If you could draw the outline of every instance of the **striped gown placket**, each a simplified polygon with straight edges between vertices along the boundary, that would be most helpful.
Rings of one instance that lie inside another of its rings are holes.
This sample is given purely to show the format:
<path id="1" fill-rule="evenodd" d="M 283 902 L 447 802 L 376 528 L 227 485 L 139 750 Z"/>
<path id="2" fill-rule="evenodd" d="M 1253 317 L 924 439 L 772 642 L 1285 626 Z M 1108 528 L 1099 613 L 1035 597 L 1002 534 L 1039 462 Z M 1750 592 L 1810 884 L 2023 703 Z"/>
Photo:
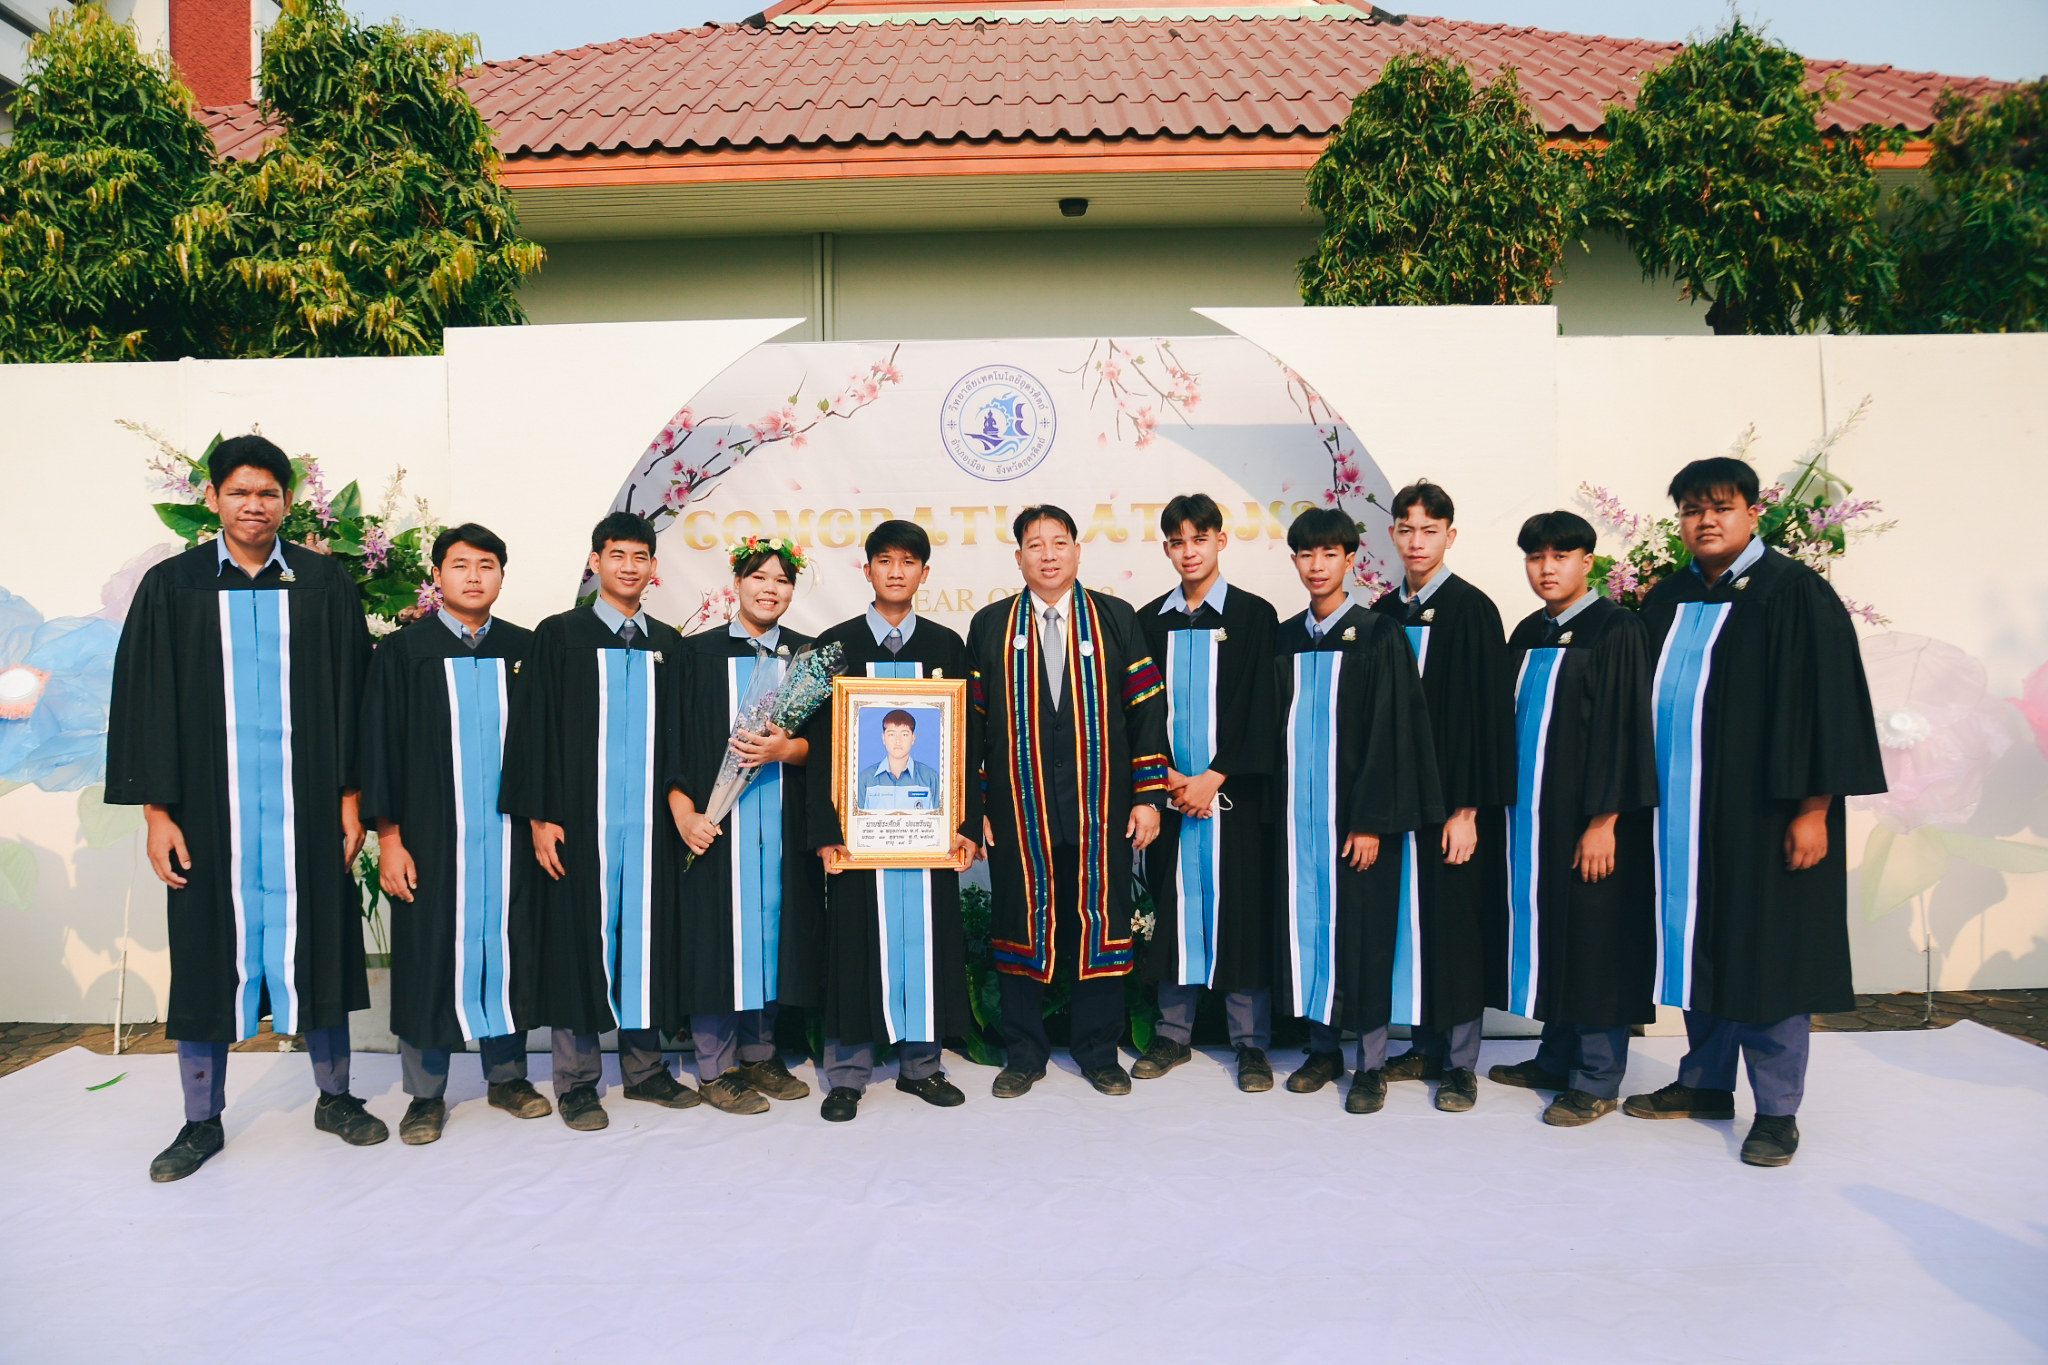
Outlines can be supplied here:
<path id="1" fill-rule="evenodd" d="M 931 874 L 927 869 L 879 869 L 877 889 L 877 916 L 881 943 L 882 1001 L 889 1042 L 936 1042 L 932 915 Z M 923 666 L 913 662 L 879 661 L 868 664 L 868 675 L 873 678 L 921 679 Z"/>
<path id="2" fill-rule="evenodd" d="M 225 707 L 230 840 L 230 884 L 235 926 L 235 1018 L 241 1039 L 258 1033 L 263 987 L 268 986 L 275 1033 L 299 1033 L 299 1001 L 295 971 L 297 943 L 297 876 L 291 685 L 291 593 L 283 590 L 232 589 L 218 593 Z"/>
<path id="3" fill-rule="evenodd" d="M 652 653 L 642 650 L 603 648 L 596 650 L 599 665 L 598 802 L 598 844 L 605 962 L 608 988 L 618 1027 L 631 1029 L 646 1028 L 651 1024 L 652 818 L 655 711 Z"/>
<path id="4" fill-rule="evenodd" d="M 731 832 L 734 1010 L 758 1010 L 777 998 L 783 849 L 782 764 L 764 764 L 733 807 Z M 761 660 L 752 656 L 728 658 L 728 718 L 736 720 L 740 703 Z M 780 682 L 782 664 L 779 660 L 765 661 Z"/>
<path id="5" fill-rule="evenodd" d="M 1212 985 L 1216 962 L 1215 938 L 1221 865 L 1220 824 L 1224 817 L 1219 800 L 1208 819 L 1181 817 L 1174 875 L 1178 929 L 1176 982 L 1185 985 Z M 1197 776 L 1208 769 L 1217 747 L 1216 687 L 1220 647 L 1215 630 L 1190 628 L 1168 633 L 1167 666 L 1168 727 L 1173 761 L 1184 775 Z"/>
<path id="6" fill-rule="evenodd" d="M 1508 943 L 1509 1012 L 1526 1017 L 1534 1015 L 1539 970 L 1541 820 L 1548 733 L 1564 651 L 1554 647 L 1533 648 L 1524 656 L 1515 691 L 1516 801 L 1507 812 L 1510 916 Z"/>
<path id="7" fill-rule="evenodd" d="M 1653 684 L 1655 746 L 1660 802 L 1655 814 L 1655 868 L 1658 915 L 1656 1003 L 1690 1009 L 1697 911 L 1703 784 L 1702 780 L 1704 699 L 1710 679 L 1715 645 L 1732 609 L 1732 603 L 1681 603 L 1663 644 Z"/>
<path id="8" fill-rule="evenodd" d="M 458 1023 L 465 1041 L 512 1033 L 507 945 L 511 843 L 510 818 L 497 811 L 504 738 L 508 711 L 504 660 L 472 657 L 445 659 L 444 671 L 449 707 L 453 786 L 455 797 L 455 998 Z"/>
<path id="9" fill-rule="evenodd" d="M 1401 870 L 1392 985 L 1390 1023 L 1414 1026 L 1420 1023 L 1424 997 L 1422 969 L 1422 938 L 1419 925 L 1420 903 L 1418 841 L 1414 830 L 1403 835 L 1403 865 Z M 1416 661 L 1418 677 L 1425 675 L 1431 627 L 1420 625 L 1403 626 Z"/>
<path id="10" fill-rule="evenodd" d="M 1328 1025 L 1333 1018 L 1335 995 L 1335 918 L 1337 903 L 1337 704 L 1343 654 L 1333 651 L 1314 651 L 1294 655 L 1294 693 L 1288 714 L 1286 737 L 1290 759 L 1287 822 L 1292 857 L 1288 863 L 1288 930 L 1293 993 L 1299 1014 Z"/>

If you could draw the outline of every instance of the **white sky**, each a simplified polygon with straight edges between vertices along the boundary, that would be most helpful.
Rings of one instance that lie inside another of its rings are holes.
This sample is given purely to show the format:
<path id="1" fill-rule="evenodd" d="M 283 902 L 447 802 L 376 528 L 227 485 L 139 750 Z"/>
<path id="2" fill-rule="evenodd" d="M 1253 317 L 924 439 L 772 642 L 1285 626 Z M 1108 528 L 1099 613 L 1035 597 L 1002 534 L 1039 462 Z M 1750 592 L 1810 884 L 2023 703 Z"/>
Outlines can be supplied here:
<path id="1" fill-rule="evenodd" d="M 1772 34 L 1808 57 L 1843 59 L 1952 74 L 2027 79 L 2048 73 L 2048 0 L 1743 0 L 1745 17 L 1766 22 Z M 369 20 L 398 15 L 411 24 L 478 33 L 487 58 L 505 58 L 746 16 L 762 8 L 764 0 L 348 0 L 350 10 Z M 1455 18 L 1673 41 L 1718 27 L 1729 11 L 1725 0 L 1432 0 L 1414 12 L 1441 9 Z"/>

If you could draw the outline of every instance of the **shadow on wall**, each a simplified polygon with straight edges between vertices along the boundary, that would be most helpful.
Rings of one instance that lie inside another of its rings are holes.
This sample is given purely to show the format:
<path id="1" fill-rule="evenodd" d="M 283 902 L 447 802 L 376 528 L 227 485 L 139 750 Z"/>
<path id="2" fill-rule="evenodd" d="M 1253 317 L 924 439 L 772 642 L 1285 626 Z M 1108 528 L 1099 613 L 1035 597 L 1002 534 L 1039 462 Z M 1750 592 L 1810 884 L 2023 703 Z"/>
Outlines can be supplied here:
<path id="1" fill-rule="evenodd" d="M 126 993 L 122 1016 L 127 1023 L 161 1020 L 167 1003 L 157 987 L 169 980 L 170 964 L 161 893 L 145 858 L 142 836 L 133 833 L 109 846 L 94 848 L 80 844 L 70 857 L 26 837 L 22 841 L 36 856 L 39 874 L 37 914 L 16 919 L 27 934 L 16 940 L 16 950 L 47 981 L 49 967 L 58 967 L 76 987 L 78 999 L 71 1018 L 83 1022 L 113 1021 L 124 947 L 128 951 Z"/>

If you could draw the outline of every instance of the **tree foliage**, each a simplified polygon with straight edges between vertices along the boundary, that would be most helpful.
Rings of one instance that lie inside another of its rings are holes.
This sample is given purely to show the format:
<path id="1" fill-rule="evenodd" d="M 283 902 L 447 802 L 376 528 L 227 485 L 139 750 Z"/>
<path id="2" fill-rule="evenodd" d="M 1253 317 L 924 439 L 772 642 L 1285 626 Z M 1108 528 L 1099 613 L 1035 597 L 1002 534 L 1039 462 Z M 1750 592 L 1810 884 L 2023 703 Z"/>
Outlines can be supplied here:
<path id="1" fill-rule="evenodd" d="M 1614 228 L 1634 250 L 1647 278 L 1672 274 L 1690 297 L 1709 299 L 1708 321 L 1717 334 L 1787 334 L 1824 326 L 1841 331 L 1884 305 L 1895 287 L 1896 263 L 1888 232 L 1878 221 L 1880 190 L 1866 157 L 1903 139 L 1872 126 L 1851 134 L 1823 135 L 1818 120 L 1830 92 L 1807 90 L 1804 58 L 1737 20 L 1706 42 L 1688 44 L 1670 63 L 1645 74 L 1633 111 L 1611 104 L 1605 114 L 1610 143 L 1599 164 L 1596 220 Z"/>
<path id="2" fill-rule="evenodd" d="M 1389 60 L 1375 83 L 1363 91 L 1307 177 L 1308 200 L 1326 219 L 1318 250 L 1298 267 L 1303 299 L 1306 304 L 1504 304 L 1549 302 L 1565 240 L 1577 222 L 1577 177 L 1572 160 L 1546 152 L 1544 133 L 1523 100 L 1513 69 L 1503 70 L 1492 83 L 1476 89 L 1470 71 L 1454 60 L 1432 53 L 1401 53 Z"/>
<path id="3" fill-rule="evenodd" d="M 542 249 L 519 235 L 512 199 L 499 182 L 491 131 L 457 82 L 476 54 L 474 39 L 392 24 L 361 26 L 334 0 L 285 0 L 283 15 L 265 36 L 261 64 L 262 112 L 283 130 L 253 163 L 220 162 L 199 204 L 179 222 L 178 264 L 213 300 L 219 353 L 254 356 L 397 355 L 439 352 L 443 327 L 515 324 L 525 320 L 514 293 L 522 277 L 540 266 Z"/>
<path id="4" fill-rule="evenodd" d="M 173 358 L 191 351 L 192 301 L 170 253 L 175 220 L 192 202 L 212 162 L 213 145 L 192 112 L 193 97 L 160 62 L 139 52 L 131 28 L 111 21 L 97 5 L 79 5 L 31 43 L 29 77 L 14 99 L 15 136 L 0 152 L 0 362 Z"/>
<path id="5" fill-rule="evenodd" d="M 1888 321 L 1891 330 L 1925 332 L 2038 331 L 2048 325 L 2048 77 L 1976 103 L 1950 88 L 1939 97 L 1928 170 L 1930 195 L 1908 189 L 1900 195 L 1900 282 L 1898 306 Z"/>

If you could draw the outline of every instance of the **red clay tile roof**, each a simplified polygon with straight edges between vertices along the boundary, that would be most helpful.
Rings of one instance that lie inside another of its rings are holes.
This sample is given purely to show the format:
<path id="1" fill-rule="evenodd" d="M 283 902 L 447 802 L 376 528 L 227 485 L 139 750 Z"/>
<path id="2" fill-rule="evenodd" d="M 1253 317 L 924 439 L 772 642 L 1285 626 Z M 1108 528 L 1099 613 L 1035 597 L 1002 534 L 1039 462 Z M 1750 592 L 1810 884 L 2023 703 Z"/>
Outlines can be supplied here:
<path id="1" fill-rule="evenodd" d="M 1605 102 L 1630 102 L 1644 72 L 1675 55 L 1680 45 L 1412 16 L 1405 25 L 1376 24 L 1358 18 L 1140 18 L 771 25 L 764 29 L 721 24 L 482 65 L 464 80 L 509 158 L 601 151 L 1066 137 L 1329 133 L 1391 54 L 1433 47 L 1460 55 L 1485 79 L 1512 64 L 1544 127 L 1553 135 L 1594 134 Z M 1842 92 L 1823 118 L 1830 128 L 1874 123 L 1917 131 L 1931 126 L 1935 99 L 1945 84 L 1975 95 L 2003 88 L 2000 82 L 1837 62 L 1809 62 L 1812 83 L 1838 76 Z M 248 105 L 205 111 L 224 155 L 252 156 L 267 135 Z"/>

